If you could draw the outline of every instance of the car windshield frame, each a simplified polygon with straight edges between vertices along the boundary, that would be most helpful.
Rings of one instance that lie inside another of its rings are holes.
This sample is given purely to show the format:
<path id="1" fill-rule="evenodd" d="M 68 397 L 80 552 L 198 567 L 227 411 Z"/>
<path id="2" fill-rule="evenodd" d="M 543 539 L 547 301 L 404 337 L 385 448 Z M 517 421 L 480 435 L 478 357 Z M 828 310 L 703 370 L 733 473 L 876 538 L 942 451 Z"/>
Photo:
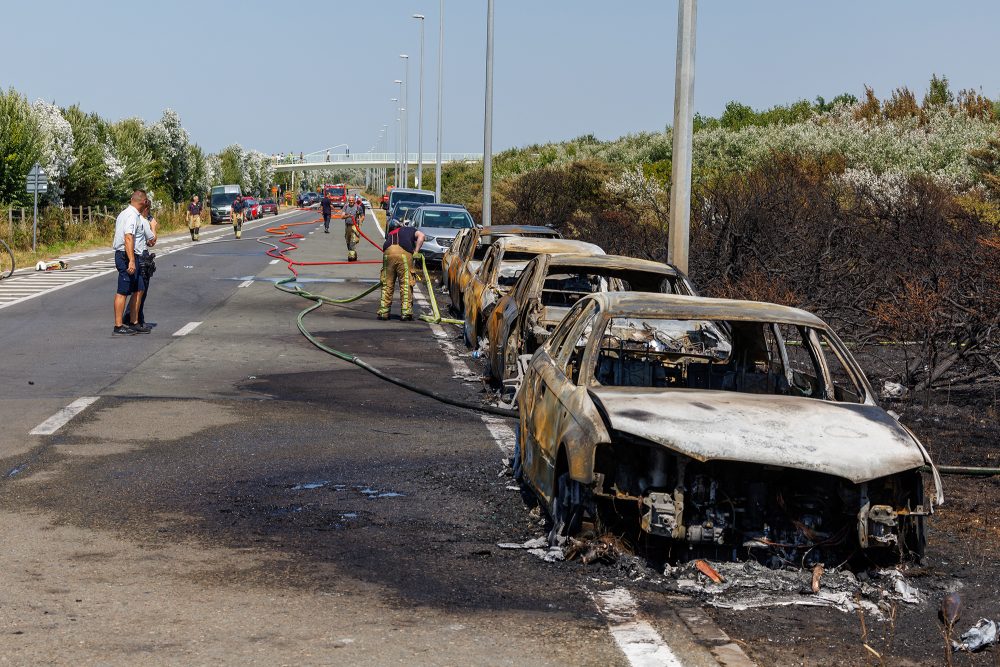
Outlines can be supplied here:
<path id="1" fill-rule="evenodd" d="M 605 385 L 597 380 L 597 367 L 600 348 L 610 321 L 663 321 L 683 325 L 675 328 L 689 328 L 688 323 L 695 322 L 709 325 L 703 328 L 716 337 L 724 336 L 729 347 L 729 356 L 725 360 L 727 364 L 733 361 L 736 335 L 733 328 L 760 326 L 774 335 L 777 355 L 768 362 L 770 366 L 780 365 L 780 373 L 789 379 L 788 391 L 780 393 L 773 391 L 747 391 L 710 387 L 703 390 L 721 393 L 757 394 L 773 396 L 795 396 L 846 404 L 875 404 L 871 387 L 859 366 L 833 331 L 826 327 L 795 325 L 802 335 L 802 345 L 813 360 L 816 374 L 814 379 L 818 384 L 813 394 L 795 393 L 791 389 L 801 387 L 790 379 L 796 372 L 789 360 L 788 346 L 780 332 L 781 322 L 720 317 L 686 317 L 661 313 L 651 313 L 632 317 L 627 314 L 603 312 L 582 351 L 578 385 L 592 387 L 641 386 L 650 391 L 682 391 L 691 387 L 661 387 L 649 385 Z M 846 373 L 853 388 L 854 399 L 837 398 L 838 383 L 834 381 L 830 367 L 831 360 L 838 364 Z M 690 351 L 663 350 L 652 353 L 696 359 L 700 358 L 711 365 L 711 355 Z M 722 362 L 723 358 L 717 357 L 716 363 Z M 744 358 L 744 370 L 747 362 Z"/>
<path id="2" fill-rule="evenodd" d="M 422 213 L 421 223 L 421 227 L 425 227 L 439 229 L 453 229 L 457 230 L 473 228 L 475 225 L 471 215 L 465 209 L 424 209 Z M 449 220 L 456 219 L 464 223 L 459 226 L 449 224 L 443 225 L 427 221 L 429 216 L 441 216 Z"/>

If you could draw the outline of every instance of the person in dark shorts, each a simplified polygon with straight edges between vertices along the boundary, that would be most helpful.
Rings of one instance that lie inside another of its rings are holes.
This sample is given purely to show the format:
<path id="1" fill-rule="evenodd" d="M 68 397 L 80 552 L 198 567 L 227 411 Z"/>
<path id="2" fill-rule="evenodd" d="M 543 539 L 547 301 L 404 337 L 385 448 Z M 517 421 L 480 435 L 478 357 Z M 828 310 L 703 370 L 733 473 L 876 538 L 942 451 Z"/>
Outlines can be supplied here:
<path id="1" fill-rule="evenodd" d="M 132 301 L 132 313 L 138 313 L 138 304 L 144 289 L 144 285 L 135 254 L 135 238 L 139 228 L 140 211 L 148 200 L 144 190 L 135 190 L 132 195 L 129 206 L 119 214 L 116 219 L 113 246 L 115 257 L 115 265 L 118 272 L 116 293 L 114 300 L 114 322 L 113 335 L 133 335 L 146 327 L 138 327 L 138 319 L 135 326 L 125 326 L 123 322 L 126 301 L 131 295 Z M 141 333 L 149 333 L 147 329 Z"/>
<path id="2" fill-rule="evenodd" d="M 130 324 L 138 333 L 150 333 L 151 328 L 146 326 L 146 321 L 144 315 L 144 306 L 148 298 L 151 277 L 155 270 L 155 253 L 150 252 L 149 248 L 155 245 L 157 238 L 157 231 L 158 223 L 152 214 L 151 203 L 148 199 L 141 209 L 135 236 L 135 254 L 137 261 L 138 271 L 143 281 L 143 290 L 138 300 L 138 318 L 132 316 L 131 304 L 127 306 L 123 322 L 137 322 L 140 328 Z"/>
<path id="3" fill-rule="evenodd" d="M 321 205 L 324 228 L 324 233 L 329 233 L 329 229 L 332 215 L 332 199 L 329 195 L 322 197 Z"/>

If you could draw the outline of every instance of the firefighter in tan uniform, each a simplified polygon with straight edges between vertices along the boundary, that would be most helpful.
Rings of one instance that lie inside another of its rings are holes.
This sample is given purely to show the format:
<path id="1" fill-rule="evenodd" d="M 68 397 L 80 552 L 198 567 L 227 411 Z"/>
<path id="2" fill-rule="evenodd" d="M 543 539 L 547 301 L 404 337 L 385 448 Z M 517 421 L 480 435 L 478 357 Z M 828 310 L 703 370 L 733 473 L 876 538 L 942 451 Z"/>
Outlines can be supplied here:
<path id="1" fill-rule="evenodd" d="M 422 257 L 419 251 L 426 237 L 422 232 L 411 227 L 404 227 L 396 220 L 391 220 L 383 247 L 382 291 L 377 316 L 379 320 L 388 320 L 396 282 L 400 284 L 401 310 L 401 321 L 413 320 L 412 299 L 411 269 L 414 259 L 419 261 Z"/>
<path id="2" fill-rule="evenodd" d="M 342 212 L 344 217 L 345 225 L 345 239 L 348 251 L 348 261 L 357 261 L 358 258 L 356 248 L 360 240 L 358 230 L 358 226 L 361 221 L 357 219 L 353 203 L 353 196 L 351 196 L 351 200 L 344 208 Z"/>
<path id="3" fill-rule="evenodd" d="M 202 207 L 198 195 L 194 195 L 191 202 L 188 207 L 187 212 L 187 219 L 189 230 L 191 235 L 192 241 L 199 241 Z"/>

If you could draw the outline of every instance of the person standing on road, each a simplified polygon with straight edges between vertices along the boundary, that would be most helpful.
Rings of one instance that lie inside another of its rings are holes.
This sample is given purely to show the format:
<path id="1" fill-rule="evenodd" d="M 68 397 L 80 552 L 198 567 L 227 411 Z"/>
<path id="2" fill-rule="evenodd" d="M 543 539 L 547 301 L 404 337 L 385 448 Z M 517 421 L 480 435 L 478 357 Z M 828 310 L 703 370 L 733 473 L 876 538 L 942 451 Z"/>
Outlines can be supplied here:
<path id="1" fill-rule="evenodd" d="M 148 199 L 140 210 L 140 215 L 135 235 L 135 253 L 138 271 L 143 281 L 144 288 L 138 299 L 138 316 L 134 317 L 135 309 L 135 303 L 129 304 L 123 317 L 124 322 L 133 322 L 132 327 L 136 333 L 150 333 L 152 328 L 145 325 L 144 304 L 148 298 L 151 276 L 155 270 L 154 254 L 147 249 L 155 245 L 157 238 L 157 231 L 158 223 L 152 214 L 151 203 Z"/>
<path id="2" fill-rule="evenodd" d="M 332 213 L 332 197 L 329 194 L 321 199 L 321 206 L 324 228 L 324 233 L 329 233 L 329 230 Z"/>
<path id="3" fill-rule="evenodd" d="M 353 206 L 350 202 L 344 207 L 345 235 L 345 240 L 348 252 L 348 261 L 357 261 L 357 256 L 356 247 L 360 240 L 358 223 Z"/>
<path id="4" fill-rule="evenodd" d="M 241 231 L 244 220 L 244 209 L 245 205 L 241 196 L 237 196 L 234 200 L 232 206 L 232 219 L 234 234 L 236 239 L 241 238 Z"/>
<path id="5" fill-rule="evenodd" d="M 198 195 L 194 195 L 187 211 L 188 224 L 191 235 L 192 241 L 198 241 L 199 239 L 202 206 Z"/>
<path id="6" fill-rule="evenodd" d="M 420 251 L 426 236 L 420 231 L 411 227 L 403 227 L 396 219 L 389 222 L 389 228 L 383 248 L 382 290 L 377 319 L 388 321 L 397 280 L 400 286 L 401 320 L 408 321 L 413 320 L 412 303 L 411 266 L 414 259 L 422 259 Z"/>
<path id="7" fill-rule="evenodd" d="M 132 294 L 132 313 L 138 313 L 137 304 L 144 287 L 141 275 L 138 269 L 135 254 L 135 239 L 139 226 L 140 210 L 148 199 L 144 190 L 135 190 L 131 196 L 130 205 L 116 217 L 113 247 L 118 275 L 117 288 L 114 300 L 114 322 L 113 335 L 132 335 L 137 332 L 135 328 L 123 325 L 123 317 L 127 298 Z"/>

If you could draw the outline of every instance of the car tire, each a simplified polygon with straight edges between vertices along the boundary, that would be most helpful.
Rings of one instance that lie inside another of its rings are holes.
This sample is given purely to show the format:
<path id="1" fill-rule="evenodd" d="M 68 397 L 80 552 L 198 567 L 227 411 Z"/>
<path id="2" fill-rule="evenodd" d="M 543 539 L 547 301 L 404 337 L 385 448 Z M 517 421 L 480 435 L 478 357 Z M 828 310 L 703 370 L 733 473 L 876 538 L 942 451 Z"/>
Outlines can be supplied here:
<path id="1" fill-rule="evenodd" d="M 552 525 L 548 537 L 549 546 L 561 546 L 566 540 L 579 532 L 582 525 L 585 512 L 584 487 L 578 482 L 571 479 L 568 472 L 564 472 L 558 477 L 556 492 L 553 500 L 551 514 Z"/>

